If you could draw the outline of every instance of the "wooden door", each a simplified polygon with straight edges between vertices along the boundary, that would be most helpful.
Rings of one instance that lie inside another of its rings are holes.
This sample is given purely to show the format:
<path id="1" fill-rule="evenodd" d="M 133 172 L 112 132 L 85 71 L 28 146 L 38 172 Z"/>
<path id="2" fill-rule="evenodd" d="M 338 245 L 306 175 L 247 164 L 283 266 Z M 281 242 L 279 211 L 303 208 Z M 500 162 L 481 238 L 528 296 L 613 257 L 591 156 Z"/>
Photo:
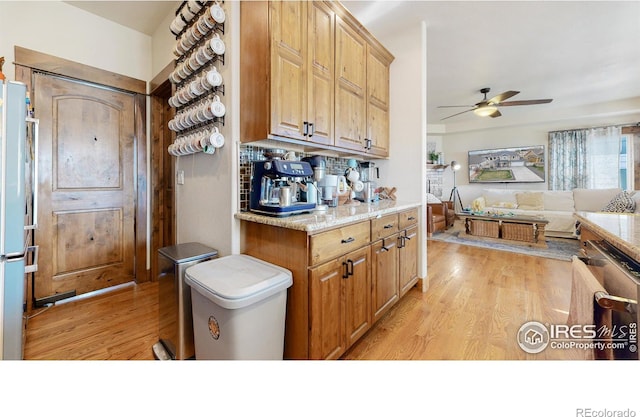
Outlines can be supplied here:
<path id="1" fill-rule="evenodd" d="M 40 122 L 40 155 L 38 185 L 40 199 L 39 214 L 39 228 L 35 234 L 37 244 L 40 248 L 39 269 L 35 276 L 35 297 L 39 299 L 64 293 L 80 294 L 134 280 L 135 220 L 134 95 L 56 77 L 36 74 L 34 78 L 35 104 Z"/>
<path id="2" fill-rule="evenodd" d="M 301 18 L 306 15 L 307 2 L 303 1 L 270 1 L 272 37 L 271 42 L 272 57 L 271 64 L 271 134 L 305 140 L 304 131 L 304 124 L 306 120 L 306 65 L 307 37 L 307 19 Z"/>
<path id="3" fill-rule="evenodd" d="M 308 62 L 307 69 L 308 73 L 307 96 L 307 120 L 311 125 L 309 129 L 309 141 L 322 144 L 333 144 L 334 124 L 334 38 L 335 14 L 325 2 L 315 1 L 308 5 L 309 10 L 308 47 Z"/>
<path id="4" fill-rule="evenodd" d="M 398 247 L 397 243 L 399 234 L 397 233 L 374 243 L 372 247 L 372 300 L 373 320 L 374 324 L 381 317 L 399 300 L 398 279 Z"/>
<path id="5" fill-rule="evenodd" d="M 389 73 L 390 59 L 383 53 L 371 46 L 368 47 L 367 68 L 367 129 L 366 138 L 371 141 L 368 153 L 384 157 L 388 156 L 389 150 Z"/>
<path id="6" fill-rule="evenodd" d="M 310 281 L 310 359 L 338 359 L 346 350 L 344 310 L 344 305 L 342 293 L 345 268 L 343 264 L 343 259 L 341 258 L 311 269 L 309 273 Z"/>
<path id="7" fill-rule="evenodd" d="M 346 256 L 346 261 L 351 273 L 344 281 L 345 289 L 344 293 L 345 303 L 345 328 L 347 343 L 347 348 L 355 342 L 368 331 L 372 324 L 371 307 L 371 278 L 369 260 L 370 262 L 370 246 L 369 246 L 353 252 Z"/>
<path id="8" fill-rule="evenodd" d="M 413 226 L 400 233 L 402 234 L 401 238 L 402 246 L 399 250 L 399 278 L 400 298 L 414 285 L 417 280 L 418 275 L 417 268 L 418 251 L 417 226 Z"/>
<path id="9" fill-rule="evenodd" d="M 362 151 L 364 147 L 364 141 L 366 133 L 366 55 L 367 45 L 363 37 L 347 22 L 336 16 L 336 58 L 335 111 L 335 146 Z"/>

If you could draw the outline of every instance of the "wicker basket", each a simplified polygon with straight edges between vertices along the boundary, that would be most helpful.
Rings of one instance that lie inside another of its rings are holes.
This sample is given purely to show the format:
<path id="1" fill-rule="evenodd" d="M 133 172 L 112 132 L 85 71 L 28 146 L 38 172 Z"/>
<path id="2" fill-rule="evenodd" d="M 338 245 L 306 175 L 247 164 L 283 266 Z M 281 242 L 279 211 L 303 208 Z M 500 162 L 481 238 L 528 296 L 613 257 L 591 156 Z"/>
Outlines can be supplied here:
<path id="1" fill-rule="evenodd" d="M 470 223 L 470 233 L 475 236 L 479 236 L 497 238 L 499 237 L 499 223 L 496 221 L 492 221 L 473 219 Z"/>
<path id="2" fill-rule="evenodd" d="M 528 224 L 508 223 L 504 222 L 502 226 L 502 235 L 503 239 L 514 240 L 518 241 L 531 242 L 535 242 L 535 232 L 534 225 Z"/>

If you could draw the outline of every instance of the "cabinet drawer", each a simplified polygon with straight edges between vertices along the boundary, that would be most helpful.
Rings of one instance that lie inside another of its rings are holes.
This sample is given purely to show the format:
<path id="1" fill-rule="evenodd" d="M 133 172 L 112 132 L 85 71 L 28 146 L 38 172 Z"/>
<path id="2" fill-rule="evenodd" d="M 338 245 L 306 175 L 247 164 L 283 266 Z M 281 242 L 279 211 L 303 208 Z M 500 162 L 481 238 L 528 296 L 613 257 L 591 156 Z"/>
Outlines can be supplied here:
<path id="1" fill-rule="evenodd" d="M 310 265 L 316 265 L 335 258 L 366 245 L 370 243 L 370 235 L 369 222 L 367 221 L 310 236 L 310 257 L 309 261 Z"/>
<path id="2" fill-rule="evenodd" d="M 393 214 L 384 216 L 371 220 L 371 237 L 372 241 L 375 241 L 385 237 L 389 236 L 398 231 L 398 214 Z"/>
<path id="3" fill-rule="evenodd" d="M 409 210 L 399 213 L 399 229 L 402 230 L 412 225 L 417 223 L 418 219 L 418 207 L 413 209 Z"/>

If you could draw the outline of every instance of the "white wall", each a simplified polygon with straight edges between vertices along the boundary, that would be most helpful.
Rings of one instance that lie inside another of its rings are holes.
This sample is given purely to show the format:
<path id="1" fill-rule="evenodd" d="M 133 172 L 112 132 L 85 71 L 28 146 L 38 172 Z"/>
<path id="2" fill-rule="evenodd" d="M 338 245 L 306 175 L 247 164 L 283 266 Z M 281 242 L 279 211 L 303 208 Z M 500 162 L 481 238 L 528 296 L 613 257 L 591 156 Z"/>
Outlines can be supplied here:
<path id="1" fill-rule="evenodd" d="M 220 257 L 239 253 L 240 246 L 239 241 L 240 236 L 239 223 L 233 216 L 238 210 L 239 125 L 238 121 L 239 105 L 238 81 L 239 75 L 238 57 L 239 43 L 239 2 L 227 2 L 224 7 L 226 13 L 225 34 L 222 38 L 226 43 L 225 66 L 215 64 L 223 77 L 226 95 L 219 95 L 226 108 L 225 125 L 220 130 L 225 137 L 225 145 L 212 155 L 202 153 L 178 157 L 176 161 L 176 169 L 184 171 L 185 185 L 176 185 L 177 243 L 196 241 L 217 249 Z M 171 44 L 170 54 L 175 43 Z"/>
<path id="2" fill-rule="evenodd" d="M 173 52 L 173 50 L 176 44 L 176 38 L 170 30 L 170 25 L 175 17 L 175 12 L 170 12 L 165 18 L 152 35 L 152 66 L 151 68 L 152 78 L 165 68 L 168 64 L 173 63 L 176 58 Z"/>
<path id="3" fill-rule="evenodd" d="M 14 45 L 19 46 L 145 81 L 151 79 L 151 37 L 99 17 L 63 2 L 55 1 L 0 1 L 0 56 L 6 56 L 3 71 L 8 79 L 14 79 Z"/>
<path id="4" fill-rule="evenodd" d="M 396 57 L 390 68 L 390 146 L 389 159 L 377 162 L 380 168 L 380 185 L 397 188 L 396 194 L 398 201 L 423 202 L 420 215 L 419 276 L 426 278 L 426 215 L 424 211 L 426 182 L 426 29 L 424 25 L 415 25 L 402 32 L 378 40 Z"/>

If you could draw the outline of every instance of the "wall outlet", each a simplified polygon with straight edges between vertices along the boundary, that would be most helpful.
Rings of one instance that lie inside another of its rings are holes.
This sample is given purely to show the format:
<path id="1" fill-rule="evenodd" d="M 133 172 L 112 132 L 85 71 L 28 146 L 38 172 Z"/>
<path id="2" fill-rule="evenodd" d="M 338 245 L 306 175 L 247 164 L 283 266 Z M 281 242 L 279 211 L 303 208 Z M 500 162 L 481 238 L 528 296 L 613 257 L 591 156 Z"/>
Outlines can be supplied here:
<path id="1" fill-rule="evenodd" d="M 184 170 L 178 170 L 177 173 L 177 184 L 180 185 L 184 185 Z"/>

